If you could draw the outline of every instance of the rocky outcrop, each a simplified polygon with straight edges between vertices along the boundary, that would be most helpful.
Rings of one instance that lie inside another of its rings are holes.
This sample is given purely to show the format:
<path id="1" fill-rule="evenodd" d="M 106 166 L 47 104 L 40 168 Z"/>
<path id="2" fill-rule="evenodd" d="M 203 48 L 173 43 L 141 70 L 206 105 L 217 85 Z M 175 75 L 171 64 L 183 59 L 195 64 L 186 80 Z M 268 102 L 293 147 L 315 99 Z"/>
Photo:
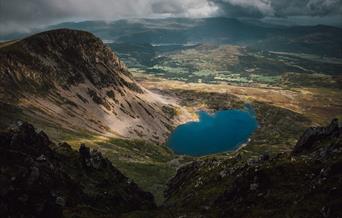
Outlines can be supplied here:
<path id="1" fill-rule="evenodd" d="M 169 182 L 168 183 L 168 189 L 165 190 L 164 195 L 167 200 L 169 198 L 178 191 L 180 191 L 184 182 L 190 180 L 195 173 L 196 173 L 201 166 L 200 162 L 194 162 L 185 167 L 180 168 L 177 172 L 177 174 L 175 177 L 171 178 Z"/>
<path id="2" fill-rule="evenodd" d="M 79 152 L 73 151 L 69 145 L 65 143 L 57 145 L 52 143 L 44 132 L 37 133 L 32 125 L 20 122 L 7 132 L 0 132 L 0 217 L 57 217 L 77 215 L 79 217 L 102 216 L 106 215 L 117 216 L 118 214 L 134 210 L 150 209 L 155 207 L 153 196 L 149 193 L 142 191 L 137 185 L 122 174 L 99 152 L 82 145 Z"/>
<path id="3" fill-rule="evenodd" d="M 102 153 L 98 151 L 95 149 L 91 151 L 90 150 L 89 148 L 84 145 L 86 144 L 81 144 L 80 149 L 79 147 L 80 158 L 84 167 L 88 168 L 99 169 L 105 168 L 111 165 L 111 164 L 107 159 L 103 158 Z"/>
<path id="4" fill-rule="evenodd" d="M 342 127 L 339 126 L 339 122 L 338 119 L 334 119 L 327 127 L 314 127 L 307 129 L 298 141 L 294 149 L 293 153 L 297 154 L 300 153 L 314 149 L 315 145 L 318 143 L 327 139 L 331 140 L 332 139 L 341 137 L 342 133 Z"/>

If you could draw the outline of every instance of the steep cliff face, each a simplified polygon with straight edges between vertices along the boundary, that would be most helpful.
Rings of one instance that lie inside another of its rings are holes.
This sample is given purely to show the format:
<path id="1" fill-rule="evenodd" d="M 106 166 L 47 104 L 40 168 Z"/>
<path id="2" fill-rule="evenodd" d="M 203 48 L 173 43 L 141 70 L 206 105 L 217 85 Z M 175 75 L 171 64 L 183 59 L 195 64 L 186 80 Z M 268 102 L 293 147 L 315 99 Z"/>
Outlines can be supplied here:
<path id="1" fill-rule="evenodd" d="M 22 40 L 5 44 L 0 47 L 0 100 L 3 108 L 13 106 L 31 120 L 38 124 L 42 122 L 53 124 L 58 129 L 64 129 L 69 131 L 84 130 L 104 135 L 146 139 L 157 142 L 163 142 L 168 134 L 173 124 L 171 117 L 163 112 L 163 107 L 171 107 L 157 96 L 146 90 L 134 81 L 132 76 L 118 57 L 97 38 L 90 33 L 65 29 L 60 29 L 38 34 Z"/>
<path id="2" fill-rule="evenodd" d="M 73 151 L 68 144 L 64 143 L 57 145 L 51 142 L 47 135 L 43 132 L 36 132 L 33 126 L 27 123 L 19 123 L 17 126 L 6 132 L 0 132 L 0 163 L 1 167 L 0 182 L 0 217 L 59 217 L 63 215 L 67 217 L 75 216 L 80 217 L 96 217 L 110 214 L 115 217 L 122 213 L 135 210 L 151 209 L 155 207 L 152 194 L 143 191 L 133 182 L 126 177 L 96 150 L 91 151 L 85 145 L 81 146 L 79 152 Z"/>
<path id="3" fill-rule="evenodd" d="M 186 217 L 342 217 L 342 211 L 341 206 L 342 186 L 342 133 L 337 120 L 333 120 L 329 126 L 308 129 L 299 140 L 294 153 L 281 153 L 271 157 L 267 154 L 257 157 L 244 158 L 238 154 L 230 158 L 211 157 L 196 161 L 179 169 L 176 176 L 170 180 L 165 195 L 167 199 L 164 206 L 168 210 L 164 213 L 172 212 L 169 217 L 181 216 Z"/>

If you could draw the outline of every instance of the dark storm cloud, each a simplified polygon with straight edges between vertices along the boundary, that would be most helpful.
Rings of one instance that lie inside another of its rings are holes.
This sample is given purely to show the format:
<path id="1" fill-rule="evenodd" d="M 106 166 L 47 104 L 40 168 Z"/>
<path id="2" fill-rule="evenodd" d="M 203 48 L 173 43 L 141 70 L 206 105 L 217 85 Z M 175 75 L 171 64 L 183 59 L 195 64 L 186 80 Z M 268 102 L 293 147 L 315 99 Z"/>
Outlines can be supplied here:
<path id="1" fill-rule="evenodd" d="M 222 15 L 230 17 L 250 17 L 259 18 L 273 14 L 273 8 L 271 7 L 271 3 L 270 1 L 260 0 L 212 0 L 215 4 L 219 6 L 220 11 L 218 12 Z"/>
<path id="2" fill-rule="evenodd" d="M 283 16 L 328 16 L 341 15 L 342 11 L 342 0 L 303 0 L 299 1 L 295 0 L 288 0 L 284 1 L 278 0 L 272 0 L 272 6 L 274 9 L 276 14 L 274 15 Z"/>
<path id="3" fill-rule="evenodd" d="M 63 0 L 0 0 L 0 32 L 8 32 L 16 30 L 24 31 L 29 29 L 34 26 L 42 25 L 61 21 L 77 19 L 101 19 L 105 20 L 123 17 L 128 17 L 133 15 L 140 16 L 151 12 L 145 5 L 145 0 Z"/>
<path id="4" fill-rule="evenodd" d="M 279 17 L 302 16 L 331 16 L 342 15 L 342 0 L 212 0 L 216 4 L 220 6 L 221 12 L 224 15 L 228 16 L 249 17 L 257 17 L 257 18 L 270 16 Z"/>
<path id="5" fill-rule="evenodd" d="M 17 30 L 24 31 L 36 26 L 69 20 L 99 19 L 104 20 L 110 20 L 122 18 L 137 17 L 154 17 L 173 16 L 196 17 L 204 17 L 214 15 L 217 9 L 215 5 L 207 0 L 175 0 L 171 1 L 167 0 L 0 0 L 0 34 Z"/>
<path id="6" fill-rule="evenodd" d="M 32 27 L 71 20 L 88 20 L 92 19 L 111 20 L 120 18 L 139 17 L 200 17 L 217 16 L 238 17 L 261 18 L 289 18 L 298 16 L 303 17 L 323 17 L 326 21 L 330 17 L 338 17 L 342 15 L 342 0 L 0 0 L 0 34 L 18 31 L 29 31 Z"/>

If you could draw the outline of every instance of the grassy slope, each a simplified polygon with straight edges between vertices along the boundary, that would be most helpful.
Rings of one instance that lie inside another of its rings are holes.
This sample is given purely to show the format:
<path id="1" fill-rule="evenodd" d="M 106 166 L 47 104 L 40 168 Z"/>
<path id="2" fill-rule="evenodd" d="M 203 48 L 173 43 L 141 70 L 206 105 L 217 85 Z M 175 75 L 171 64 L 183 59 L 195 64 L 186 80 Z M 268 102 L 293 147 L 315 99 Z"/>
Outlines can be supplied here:
<path id="1" fill-rule="evenodd" d="M 161 203 L 163 200 L 163 192 L 166 183 L 174 174 L 175 176 L 176 169 L 167 162 L 171 161 L 175 156 L 166 146 L 153 144 L 142 141 L 117 139 L 110 139 L 109 141 L 96 144 L 112 162 L 113 164 L 127 176 L 132 179 L 145 190 L 154 194 L 157 203 Z"/>

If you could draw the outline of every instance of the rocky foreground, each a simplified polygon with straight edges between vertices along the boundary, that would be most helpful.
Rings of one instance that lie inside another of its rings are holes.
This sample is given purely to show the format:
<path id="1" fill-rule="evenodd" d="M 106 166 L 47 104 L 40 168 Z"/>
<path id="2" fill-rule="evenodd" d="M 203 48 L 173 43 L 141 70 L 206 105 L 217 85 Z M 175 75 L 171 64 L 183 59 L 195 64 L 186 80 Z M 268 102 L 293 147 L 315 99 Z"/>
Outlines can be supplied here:
<path id="1" fill-rule="evenodd" d="M 254 158 L 244 159 L 238 154 L 229 159 L 211 158 L 193 163 L 178 170 L 177 175 L 169 181 L 168 189 L 164 192 L 167 198 L 164 206 L 168 211 L 172 211 L 170 217 L 291 217 L 342 217 L 342 129 L 339 125 L 338 120 L 333 120 L 329 126 L 312 128 L 308 129 L 299 140 L 292 153 L 281 153 L 272 157 L 266 154 Z"/>
<path id="2" fill-rule="evenodd" d="M 25 123 L 21 123 L 7 132 L 0 132 L 0 217 L 63 217 L 97 217 L 109 214 L 114 217 L 122 213 L 130 211 L 151 209 L 155 207 L 153 195 L 143 191 L 133 182 L 122 174 L 105 158 L 95 150 L 90 151 L 85 145 L 81 145 L 79 152 L 72 150 L 68 144 L 64 143 L 57 145 L 51 142 L 44 132 L 37 133 L 32 125 Z"/>
<path id="3" fill-rule="evenodd" d="M 299 140 L 292 153 L 283 153 L 273 156 L 265 154 L 258 157 L 246 159 L 237 153 L 230 158 L 210 157 L 195 161 L 179 169 L 176 176 L 171 179 L 165 192 L 166 201 L 160 207 L 156 207 L 152 194 L 143 191 L 133 182 L 122 174 L 98 151 L 89 149 L 83 143 L 77 151 L 72 150 L 67 143 L 53 144 L 44 132 L 37 133 L 32 125 L 20 122 L 8 131 L 0 133 L 0 217 L 137 217 L 311 217 L 342 217 L 342 129 L 336 119 L 328 127 L 309 128 Z"/>

